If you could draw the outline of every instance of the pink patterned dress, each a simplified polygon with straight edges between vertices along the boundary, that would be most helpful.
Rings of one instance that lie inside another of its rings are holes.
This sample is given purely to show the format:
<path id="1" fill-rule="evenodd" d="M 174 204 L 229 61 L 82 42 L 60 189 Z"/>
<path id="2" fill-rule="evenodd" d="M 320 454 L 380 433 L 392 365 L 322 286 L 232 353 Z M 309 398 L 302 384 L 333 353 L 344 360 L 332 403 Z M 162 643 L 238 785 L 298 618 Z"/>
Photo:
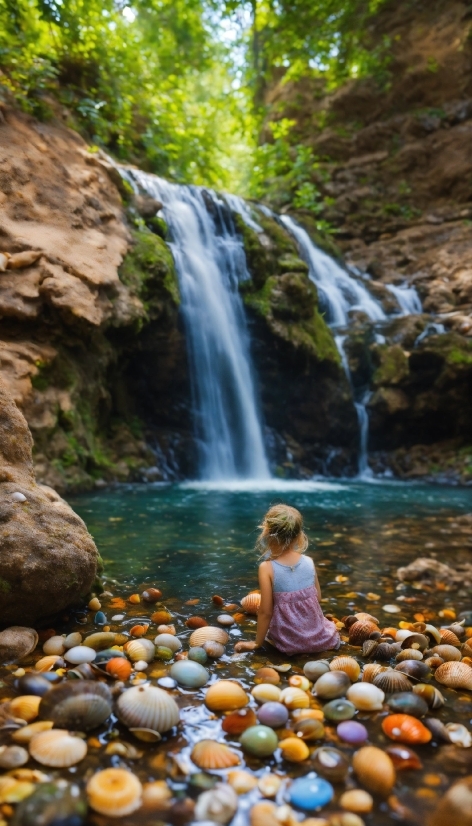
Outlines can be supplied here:
<path id="1" fill-rule="evenodd" d="M 315 586 L 315 567 L 312 558 L 302 556 L 299 562 L 293 566 L 284 565 L 274 560 L 270 560 L 273 568 L 273 591 L 274 609 L 267 637 L 268 641 L 272 643 L 282 652 L 290 655 L 316 653 L 338 648 L 340 644 L 340 637 L 334 624 L 325 618 L 322 611 Z"/>

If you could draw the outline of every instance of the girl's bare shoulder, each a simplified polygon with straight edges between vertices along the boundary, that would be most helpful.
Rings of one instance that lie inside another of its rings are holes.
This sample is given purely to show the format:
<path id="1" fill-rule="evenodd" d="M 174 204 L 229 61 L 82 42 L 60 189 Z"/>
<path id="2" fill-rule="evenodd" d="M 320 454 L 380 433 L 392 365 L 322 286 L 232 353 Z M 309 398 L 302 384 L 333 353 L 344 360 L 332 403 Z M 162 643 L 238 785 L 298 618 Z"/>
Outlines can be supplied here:
<path id="1" fill-rule="evenodd" d="M 259 565 L 259 572 L 263 575 L 267 575 L 271 576 L 272 572 L 272 568 L 270 560 L 263 560 Z"/>

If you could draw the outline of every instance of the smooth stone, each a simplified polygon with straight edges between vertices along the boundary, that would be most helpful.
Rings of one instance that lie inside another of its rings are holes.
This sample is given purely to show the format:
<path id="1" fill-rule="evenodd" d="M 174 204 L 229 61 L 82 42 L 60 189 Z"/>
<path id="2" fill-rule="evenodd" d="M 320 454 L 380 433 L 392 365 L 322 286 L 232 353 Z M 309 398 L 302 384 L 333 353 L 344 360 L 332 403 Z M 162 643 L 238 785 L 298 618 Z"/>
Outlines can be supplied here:
<path id="1" fill-rule="evenodd" d="M 327 720 L 337 722 L 352 719 L 356 713 L 356 707 L 349 701 L 343 698 L 338 698 L 329 702 L 323 706 L 323 712 Z"/>
<path id="2" fill-rule="evenodd" d="M 273 728 L 278 728 L 286 724 L 289 716 L 289 712 L 286 706 L 281 703 L 273 701 L 269 701 L 261 706 L 257 711 L 257 716 L 261 724 Z"/>
<path id="3" fill-rule="evenodd" d="M 324 674 L 330 672 L 329 662 L 324 660 L 320 660 L 316 661 L 310 661 L 306 663 L 303 669 L 305 675 L 310 681 L 315 682 L 320 677 Z"/>
<path id="4" fill-rule="evenodd" d="M 399 692 L 388 696 L 387 703 L 391 711 L 395 713 L 404 713 L 418 718 L 427 714 L 429 710 L 428 705 L 422 697 L 412 692 Z"/>
<path id="5" fill-rule="evenodd" d="M 27 501 L 27 498 L 23 493 L 19 492 L 14 492 L 11 497 L 12 501 L 20 503 Z"/>
<path id="6" fill-rule="evenodd" d="M 257 725 L 247 728 L 240 737 L 240 743 L 243 749 L 254 756 L 261 757 L 268 757 L 274 753 L 278 746 L 278 739 L 276 734 L 271 727 L 263 725 Z"/>
<path id="7" fill-rule="evenodd" d="M 322 778 L 315 776 L 308 776 L 295 779 L 289 789 L 289 799 L 292 804 L 298 808 L 309 811 L 320 809 L 329 803 L 334 798 L 334 790 L 331 784 Z"/>
<path id="8" fill-rule="evenodd" d="M 180 660 L 172 665 L 169 676 L 176 680 L 178 684 L 184 687 L 194 689 L 203 687 L 208 681 L 210 676 L 208 671 L 200 663 L 189 660 Z"/>
<path id="9" fill-rule="evenodd" d="M 123 620 L 125 617 L 125 615 L 123 614 L 119 614 L 112 616 L 111 620 L 117 622 Z"/>
<path id="10" fill-rule="evenodd" d="M 198 646 L 190 648 L 188 655 L 188 660 L 197 662 L 203 665 L 208 661 L 208 656 L 204 648 Z"/>
<path id="11" fill-rule="evenodd" d="M 227 614 L 222 614 L 217 617 L 218 624 L 219 623 L 228 626 L 235 624 L 235 621 L 231 615 Z"/>
<path id="12" fill-rule="evenodd" d="M 343 780 L 346 776 L 349 769 L 349 763 L 347 757 L 336 748 L 327 746 L 321 746 L 315 750 L 312 757 L 314 768 L 316 772 L 323 775 L 336 782 Z"/>
<path id="13" fill-rule="evenodd" d="M 51 689 L 51 685 L 47 678 L 42 675 L 36 675 L 28 673 L 18 679 L 17 684 L 18 689 L 21 694 L 33 695 L 42 697 Z"/>
<path id="14" fill-rule="evenodd" d="M 157 685 L 162 688 L 171 690 L 176 688 L 177 684 L 178 684 L 176 680 L 171 677 L 167 676 L 166 677 L 162 677 L 157 680 Z"/>
<path id="15" fill-rule="evenodd" d="M 77 665 L 94 661 L 96 657 L 96 651 L 86 646 L 75 646 L 64 653 L 64 659 L 73 664 Z"/>
<path id="16" fill-rule="evenodd" d="M 106 624 L 107 623 L 107 619 L 105 614 L 101 611 L 97 611 L 94 617 L 93 621 L 95 625 L 102 626 Z"/>
<path id="17" fill-rule="evenodd" d="M 368 732 L 365 726 L 358 722 L 353 720 L 346 720 L 337 725 L 337 733 L 341 740 L 350 744 L 356 745 L 365 742 L 368 738 Z"/>

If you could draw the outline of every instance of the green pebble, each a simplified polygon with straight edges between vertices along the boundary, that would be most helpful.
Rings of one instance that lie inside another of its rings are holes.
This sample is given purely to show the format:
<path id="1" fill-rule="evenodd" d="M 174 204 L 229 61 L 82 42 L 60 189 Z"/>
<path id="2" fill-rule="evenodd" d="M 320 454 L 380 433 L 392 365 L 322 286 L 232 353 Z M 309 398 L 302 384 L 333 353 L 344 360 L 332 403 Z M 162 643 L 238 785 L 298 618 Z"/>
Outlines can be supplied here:
<path id="1" fill-rule="evenodd" d="M 278 738 L 274 730 L 267 726 L 261 725 L 255 725 L 244 731 L 240 738 L 240 742 L 243 749 L 250 754 L 259 757 L 266 757 L 272 755 L 278 747 Z"/>

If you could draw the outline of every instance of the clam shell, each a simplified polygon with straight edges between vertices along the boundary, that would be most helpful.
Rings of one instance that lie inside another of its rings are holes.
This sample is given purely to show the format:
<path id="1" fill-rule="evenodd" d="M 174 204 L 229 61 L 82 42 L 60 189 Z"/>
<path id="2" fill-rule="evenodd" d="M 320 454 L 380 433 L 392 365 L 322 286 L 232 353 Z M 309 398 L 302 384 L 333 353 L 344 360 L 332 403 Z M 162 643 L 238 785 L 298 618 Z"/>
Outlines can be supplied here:
<path id="1" fill-rule="evenodd" d="M 316 682 L 313 689 L 313 694 L 322 699 L 335 699 L 345 695 L 350 685 L 350 679 L 344 671 L 331 671 L 321 676 Z"/>
<path id="2" fill-rule="evenodd" d="M 244 612 L 250 614 L 256 614 L 258 613 L 261 601 L 261 594 L 253 592 L 249 594 L 241 600 L 241 606 Z"/>
<path id="3" fill-rule="evenodd" d="M 431 717 L 424 720 L 425 725 L 432 734 L 434 740 L 440 743 L 451 743 L 450 739 L 449 734 L 443 722 L 436 717 Z"/>
<path id="4" fill-rule="evenodd" d="M 154 640 L 154 645 L 157 647 L 164 647 L 170 649 L 172 653 L 176 653 L 178 651 L 182 648 L 182 643 L 176 636 L 168 634 L 159 634 Z"/>
<path id="5" fill-rule="evenodd" d="M 100 682 L 84 680 L 64 682 L 52 688 L 41 700 L 39 715 L 43 720 L 51 720 L 57 727 L 83 731 L 88 731 L 101 725 L 110 715 L 112 711 L 112 696 L 108 686 Z"/>
<path id="6" fill-rule="evenodd" d="M 11 626 L 0 633 L 0 662 L 4 665 L 16 662 L 22 659 L 34 650 L 38 641 L 38 633 L 33 629 L 28 627 L 16 626 Z"/>
<path id="7" fill-rule="evenodd" d="M 56 768 L 65 768 L 70 767 L 81 761 L 86 756 L 87 750 L 87 745 L 85 740 L 71 735 L 67 730 L 57 729 L 52 729 L 36 734 L 31 740 L 29 746 L 30 755 L 38 762 L 43 765 Z"/>
<path id="8" fill-rule="evenodd" d="M 235 624 L 235 622 L 233 618 L 230 614 L 222 614 L 218 615 L 217 620 L 221 625 L 228 626 Z"/>
<path id="9" fill-rule="evenodd" d="M 231 711 L 245 707 L 249 701 L 249 697 L 238 682 L 229 680 L 219 680 L 208 688 L 205 698 L 205 705 L 212 711 Z"/>
<path id="10" fill-rule="evenodd" d="M 377 647 L 374 655 L 375 659 L 389 660 L 396 656 L 399 650 L 397 644 L 385 642 L 381 642 Z"/>
<path id="11" fill-rule="evenodd" d="M 382 673 L 388 669 L 388 666 L 383 666 L 379 664 L 375 663 L 371 663 L 364 666 L 362 673 L 362 682 L 372 683 L 375 678 L 378 674 Z"/>
<path id="12" fill-rule="evenodd" d="M 374 656 L 376 650 L 379 644 L 377 640 L 372 639 L 368 639 L 363 643 L 362 650 L 362 656 L 367 657 Z"/>
<path id="13" fill-rule="evenodd" d="M 192 630 L 204 627 L 208 627 L 208 622 L 204 618 L 197 616 L 192 616 L 186 620 L 185 625 Z"/>
<path id="14" fill-rule="evenodd" d="M 105 669 L 108 674 L 115 679 L 125 682 L 129 679 L 132 669 L 130 662 L 126 659 L 122 657 L 112 657 L 106 664 Z M 144 662 L 146 668 L 148 664 L 143 661 L 140 662 Z M 137 666 L 139 662 L 135 664 Z"/>
<path id="15" fill-rule="evenodd" d="M 425 664 L 430 668 L 434 670 L 435 669 L 440 665 L 444 663 L 444 660 L 440 657 L 436 655 L 429 657 L 424 660 Z"/>
<path id="16" fill-rule="evenodd" d="M 337 656 L 330 663 L 330 671 L 344 671 L 352 682 L 356 682 L 359 677 L 360 673 L 360 667 L 358 663 L 354 658 L 346 656 Z"/>
<path id="17" fill-rule="evenodd" d="M 322 674 L 327 673 L 330 669 L 330 663 L 326 660 L 319 660 L 315 661 L 310 661 L 306 663 L 303 669 L 304 674 L 310 681 L 315 682 Z"/>
<path id="18" fill-rule="evenodd" d="M 429 707 L 425 700 L 417 694 L 412 691 L 401 692 L 392 694 L 387 701 L 389 708 L 392 713 L 404 713 L 416 717 L 423 717 L 428 713 Z"/>
<path id="19" fill-rule="evenodd" d="M 88 781 L 86 789 L 89 803 L 92 809 L 101 814 L 113 818 L 123 817 L 132 813 L 141 806 L 143 788 L 138 778 L 128 770 L 119 768 L 110 768 L 98 772 Z"/>
<path id="20" fill-rule="evenodd" d="M 450 824 L 456 826 L 471 826 L 472 820 L 471 814 L 472 810 L 472 776 L 470 775 L 453 784 L 441 799 L 437 801 L 435 806 L 428 820 L 428 826 L 444 826 L 444 824 Z"/>
<path id="21" fill-rule="evenodd" d="M 36 695 L 22 695 L 11 700 L 9 706 L 9 713 L 14 717 L 30 722 L 38 716 L 38 711 L 42 698 Z"/>
<path id="22" fill-rule="evenodd" d="M 285 760 L 291 762 L 301 762 L 305 760 L 309 757 L 310 753 L 309 749 L 305 742 L 298 737 L 289 737 L 279 741 L 279 747 Z"/>
<path id="23" fill-rule="evenodd" d="M 226 745 L 213 740 L 200 740 L 194 747 L 191 753 L 191 759 L 200 769 L 209 770 L 224 769 L 239 765 L 241 761 L 238 755 Z"/>
<path id="24" fill-rule="evenodd" d="M 196 629 L 191 635 L 189 641 L 190 647 L 203 646 L 204 643 L 208 641 L 213 641 L 221 643 L 222 645 L 226 645 L 229 640 L 229 636 L 226 631 L 219 627 L 206 626 Z"/>
<path id="25" fill-rule="evenodd" d="M 66 651 L 64 657 L 70 664 L 79 665 L 92 662 L 96 656 L 95 650 L 84 645 L 80 645 L 71 648 Z"/>
<path id="26" fill-rule="evenodd" d="M 430 668 L 423 661 L 411 660 L 406 660 L 401 662 L 395 666 L 395 670 L 406 674 L 409 678 L 420 681 L 426 679 L 431 673 Z"/>
<path id="27" fill-rule="evenodd" d="M 445 704 L 445 699 L 439 690 L 432 685 L 420 683 L 413 686 L 413 692 L 424 699 L 430 708 L 435 709 L 440 707 Z"/>
<path id="28" fill-rule="evenodd" d="M 169 730 L 178 724 L 180 717 L 179 709 L 173 698 L 164 690 L 148 684 L 131 687 L 118 698 L 116 705 L 116 712 L 120 720 L 129 728 L 145 728 L 162 733 Z"/>
<path id="29" fill-rule="evenodd" d="M 456 723 L 447 723 L 445 727 L 448 733 L 451 742 L 463 748 L 470 748 L 472 745 L 472 738 L 471 734 L 464 725 Z"/>
<path id="30" fill-rule="evenodd" d="M 461 642 L 457 635 L 450 629 L 438 629 L 441 637 L 441 644 L 445 644 L 459 647 L 461 644 Z"/>
<path id="31" fill-rule="evenodd" d="M 460 662 L 446 662 L 435 670 L 435 678 L 438 682 L 451 688 L 472 690 L 472 668 L 467 664 Z"/>
<path id="32" fill-rule="evenodd" d="M 463 624 L 465 621 L 460 622 L 462 623 L 454 623 L 449 626 L 448 629 L 444 629 L 450 631 L 454 633 L 457 637 L 457 638 L 461 639 L 464 637 L 465 633 L 465 629 Z"/>
<path id="33" fill-rule="evenodd" d="M 155 658 L 155 645 L 149 640 L 141 638 L 142 639 L 134 639 L 125 644 L 123 650 L 132 662 L 138 662 L 139 660 L 143 660 L 149 663 Z"/>
<path id="34" fill-rule="evenodd" d="M 381 710 L 385 699 L 384 691 L 372 684 L 365 682 L 361 682 L 353 685 L 347 690 L 347 698 L 358 710 L 369 711 Z"/>
<path id="35" fill-rule="evenodd" d="M 398 653 L 396 657 L 396 662 L 401 662 L 407 660 L 423 660 L 423 655 L 421 651 L 417 649 L 405 649 Z"/>
<path id="36" fill-rule="evenodd" d="M 416 633 L 415 634 L 411 634 L 404 639 L 401 644 L 402 649 L 406 649 L 411 648 L 419 650 L 424 651 L 429 648 L 430 642 L 427 636 L 422 634 Z"/>
<path id="37" fill-rule="evenodd" d="M 280 702 L 281 689 L 274 685 L 269 683 L 267 684 L 261 684 L 257 685 L 252 689 L 251 694 L 258 703 L 262 704 L 268 702 Z"/>
<path id="38" fill-rule="evenodd" d="M 431 649 L 431 653 L 442 658 L 445 662 L 460 661 L 461 657 L 461 653 L 458 649 L 451 645 L 447 644 L 441 644 L 435 646 Z"/>
<path id="39" fill-rule="evenodd" d="M 371 633 L 378 631 L 378 626 L 371 622 L 367 621 L 362 621 L 356 620 L 356 622 L 349 627 L 349 641 L 352 646 L 361 646 L 369 638 Z"/>
<path id="40" fill-rule="evenodd" d="M 252 708 L 244 707 L 246 708 L 236 710 L 225 716 L 222 722 L 222 728 L 224 732 L 233 735 L 240 735 L 248 728 L 257 724 L 257 718 L 255 713 Z"/>
<path id="41" fill-rule="evenodd" d="M 372 746 L 364 746 L 355 753 L 353 757 L 352 763 L 354 771 L 362 785 L 370 792 L 386 798 L 391 792 L 396 780 L 396 772 L 392 761 L 388 754 L 376 747 Z"/>
<path id="42" fill-rule="evenodd" d="M 127 729 L 138 739 L 144 742 L 153 743 L 158 742 L 162 740 L 161 734 L 158 732 L 148 728 L 139 727 L 131 728 Z"/>
<path id="43" fill-rule="evenodd" d="M 390 739 L 410 745 L 428 743 L 432 738 L 432 733 L 417 718 L 407 714 L 392 714 L 383 719 L 382 724 L 382 730 Z"/>
<path id="44" fill-rule="evenodd" d="M 411 684 L 406 675 L 400 672 L 391 669 L 379 674 L 373 679 L 373 685 L 381 689 L 384 693 L 389 694 L 400 692 L 410 691 L 412 687 Z"/>
<path id="45" fill-rule="evenodd" d="M 34 694 L 38 696 L 42 696 L 50 690 L 51 684 L 47 678 L 43 677 L 39 674 L 29 672 L 19 678 L 17 686 L 20 693 L 25 694 Z"/>
<path id="46" fill-rule="evenodd" d="M 217 659 L 223 656 L 225 652 L 225 647 L 220 643 L 213 640 L 208 640 L 203 643 L 203 648 L 208 657 L 212 659 Z"/>
<path id="47" fill-rule="evenodd" d="M 354 615 L 358 621 L 365 621 L 370 622 L 376 625 L 378 625 L 379 620 L 373 616 L 368 613 L 364 612 L 358 612 Z"/>
<path id="48" fill-rule="evenodd" d="M 222 824 L 227 824 L 232 819 L 238 808 L 238 798 L 236 793 L 230 785 L 225 783 L 217 783 L 214 788 L 204 792 L 200 795 L 197 801 L 194 812 L 196 821 L 200 822 Z"/>
<path id="49" fill-rule="evenodd" d="M 342 809 L 358 814 L 367 814 L 372 811 L 374 803 L 372 796 L 366 791 L 359 789 L 353 789 L 345 792 L 340 796 L 339 803 Z"/>

